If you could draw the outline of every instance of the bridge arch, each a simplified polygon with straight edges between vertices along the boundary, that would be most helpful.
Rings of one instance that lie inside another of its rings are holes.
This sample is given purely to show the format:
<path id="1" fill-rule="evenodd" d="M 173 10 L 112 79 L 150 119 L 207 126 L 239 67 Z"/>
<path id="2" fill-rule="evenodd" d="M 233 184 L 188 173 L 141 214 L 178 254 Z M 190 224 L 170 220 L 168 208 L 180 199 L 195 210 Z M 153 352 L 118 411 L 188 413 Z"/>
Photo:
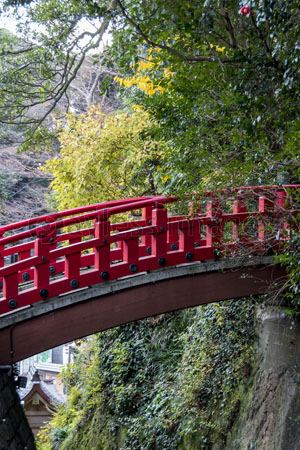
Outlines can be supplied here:
<path id="1" fill-rule="evenodd" d="M 56 297 L 44 303 L 37 303 L 33 306 L 2 317 L 0 327 L 0 365 L 10 364 L 12 359 L 15 362 L 67 342 L 129 322 L 155 315 L 190 307 L 231 299 L 267 293 L 278 280 L 285 276 L 284 268 L 272 265 L 274 259 L 268 255 L 243 259 L 228 259 L 221 261 L 198 262 L 159 270 L 108 282 Z"/>

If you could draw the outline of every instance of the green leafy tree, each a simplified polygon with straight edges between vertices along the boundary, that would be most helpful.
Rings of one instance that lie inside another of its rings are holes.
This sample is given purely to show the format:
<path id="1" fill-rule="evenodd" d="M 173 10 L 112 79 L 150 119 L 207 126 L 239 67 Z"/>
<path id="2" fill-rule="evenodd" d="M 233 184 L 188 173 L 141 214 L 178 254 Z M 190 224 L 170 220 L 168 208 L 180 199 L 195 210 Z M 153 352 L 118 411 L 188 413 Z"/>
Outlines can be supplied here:
<path id="1" fill-rule="evenodd" d="M 299 123 L 297 117 L 299 105 L 299 27 L 297 21 L 298 5 L 294 2 L 249 2 L 248 14 L 242 15 L 240 2 L 191 2 L 186 3 L 174 2 L 145 2 L 138 6 L 128 2 L 118 2 L 129 24 L 126 44 L 132 52 L 149 61 L 149 48 L 152 66 L 144 67 L 144 79 L 149 76 L 157 90 L 152 96 L 135 83 L 130 95 L 133 103 L 138 103 L 151 113 L 160 124 L 160 132 L 170 140 L 170 151 L 166 156 L 164 169 L 169 177 L 165 190 L 182 192 L 197 187 L 202 188 L 238 184 L 252 184 L 277 182 L 277 174 L 281 171 L 289 172 L 290 181 L 297 181 L 299 177 L 299 155 L 294 144 L 299 145 Z M 120 51 L 120 57 L 127 72 L 127 80 L 134 80 L 140 64 L 128 64 Z M 121 28 L 115 36 L 116 42 L 120 41 L 124 32 Z M 166 69 L 171 76 L 166 76 Z"/>
<path id="2" fill-rule="evenodd" d="M 69 2 L 65 1 L 47 0 L 32 3 L 28 1 L 22 2 L 2 2 L 2 14 L 8 11 L 18 20 L 17 38 L 6 31 L 0 34 L 1 51 L 0 97 L 0 124 L 7 127 L 16 127 L 22 134 L 17 141 L 25 143 L 23 148 L 44 142 L 49 132 L 48 124 L 50 117 L 59 107 L 62 102 L 67 110 L 69 102 L 68 94 L 71 88 L 71 84 L 78 74 L 89 52 L 98 48 L 110 23 L 110 15 L 114 7 L 114 1 L 110 2 L 103 8 L 102 20 L 95 22 L 89 13 L 86 2 L 82 1 Z M 10 142 L 8 134 L 4 133 L 0 136 L 3 143 Z M 82 30 L 81 22 L 85 18 L 86 30 Z M 20 11 L 19 6 L 23 5 Z"/>

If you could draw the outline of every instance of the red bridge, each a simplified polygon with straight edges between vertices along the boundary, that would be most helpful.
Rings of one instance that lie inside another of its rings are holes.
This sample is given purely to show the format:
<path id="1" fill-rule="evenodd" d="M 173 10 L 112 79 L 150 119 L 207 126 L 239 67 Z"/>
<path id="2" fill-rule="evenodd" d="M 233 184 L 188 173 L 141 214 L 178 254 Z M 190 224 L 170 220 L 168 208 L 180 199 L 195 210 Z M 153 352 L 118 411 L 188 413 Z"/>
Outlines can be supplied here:
<path id="1" fill-rule="evenodd" d="M 165 312 L 206 303 L 268 292 L 271 284 L 285 275 L 284 269 L 272 263 L 272 254 L 280 250 L 290 235 L 291 224 L 300 210 L 293 209 L 293 194 L 299 189 L 300 185 L 285 185 L 236 188 L 213 193 L 196 194 L 185 202 L 161 196 L 129 199 L 99 204 L 48 215 L 5 226 L 0 229 L 0 279 L 2 294 L 0 301 L 0 365 L 16 361 L 71 340 L 130 321 Z M 178 211 L 185 211 L 181 216 Z"/>

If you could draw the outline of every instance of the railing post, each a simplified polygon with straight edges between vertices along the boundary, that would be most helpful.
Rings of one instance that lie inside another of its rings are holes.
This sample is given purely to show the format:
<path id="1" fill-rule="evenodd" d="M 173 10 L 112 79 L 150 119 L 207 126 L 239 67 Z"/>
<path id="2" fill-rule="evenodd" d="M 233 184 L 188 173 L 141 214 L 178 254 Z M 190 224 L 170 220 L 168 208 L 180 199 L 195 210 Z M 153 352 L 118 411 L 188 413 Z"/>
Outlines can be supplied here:
<path id="1" fill-rule="evenodd" d="M 3 278 L 3 297 L 9 300 L 17 296 L 18 294 L 18 272 L 8 275 Z"/>
<path id="2" fill-rule="evenodd" d="M 48 295 L 47 291 L 49 287 L 49 260 L 50 244 L 50 240 L 49 236 L 37 235 L 37 238 L 34 243 L 34 255 L 41 258 L 41 262 L 34 266 L 34 286 L 42 291 L 42 289 L 45 293 L 45 299 Z"/>
<path id="3" fill-rule="evenodd" d="M 79 277 L 80 273 L 81 252 L 80 251 L 76 251 L 76 252 L 65 256 L 65 267 L 64 271 L 65 273 L 65 277 L 69 279 L 70 281 L 75 280 Z"/>
<path id="4" fill-rule="evenodd" d="M 179 230 L 178 223 L 174 222 L 169 222 L 168 224 L 167 237 L 167 241 L 169 248 L 167 249 L 171 250 L 175 250 L 178 249 L 179 241 Z"/>
<path id="5" fill-rule="evenodd" d="M 139 246 L 138 237 L 137 237 L 129 239 L 123 241 L 123 261 L 128 263 L 129 264 L 134 263 L 138 263 L 137 262 L 139 258 Z"/>
<path id="6" fill-rule="evenodd" d="M 196 217 L 201 215 L 201 204 L 199 201 L 196 203 L 196 207 L 195 209 L 194 204 L 196 202 L 190 202 L 189 205 L 189 217 L 193 218 L 193 227 L 192 231 L 193 237 L 193 245 L 196 241 L 199 245 L 200 244 L 201 238 L 201 227 L 199 219 L 198 221 Z"/>
<path id="7" fill-rule="evenodd" d="M 259 213 L 263 213 L 264 216 L 263 219 L 259 220 L 258 225 L 258 240 L 261 241 L 266 241 L 268 237 L 269 239 L 270 237 L 270 233 L 266 228 L 266 213 L 271 219 L 271 213 L 272 209 L 274 212 L 275 201 L 275 197 L 273 201 L 269 198 L 267 198 L 264 196 L 260 196 L 259 199 L 258 209 Z"/>
<path id="8" fill-rule="evenodd" d="M 101 240 L 100 246 L 97 246 L 94 251 L 95 255 L 94 263 L 95 269 L 101 271 L 102 279 L 107 279 L 109 274 L 110 264 L 110 222 L 107 217 L 100 217 L 95 222 L 95 238 Z M 102 273 L 106 273 L 107 278 Z"/>
<path id="9" fill-rule="evenodd" d="M 164 258 L 166 257 L 167 249 L 167 210 L 161 205 L 156 205 L 155 209 L 153 209 L 152 214 L 152 225 L 157 227 L 157 230 L 155 234 L 151 236 L 151 255 L 158 256 Z"/>
<path id="10" fill-rule="evenodd" d="M 31 254 L 31 253 L 30 249 L 27 250 L 19 252 L 18 257 L 18 261 L 20 261 L 24 260 L 28 258 L 30 258 Z M 25 227 L 29 229 L 31 228 L 27 227 Z"/>
<path id="11" fill-rule="evenodd" d="M 3 238 L 3 234 L 0 234 L 0 268 L 4 266 L 4 258 L 2 254 L 3 250 L 4 250 L 4 246 L 2 245 L 1 244 L 1 239 Z"/>
<path id="12" fill-rule="evenodd" d="M 287 205 L 287 192 L 283 189 L 281 188 L 276 191 L 276 198 L 275 205 L 276 209 L 278 212 L 283 211 L 281 212 L 286 211 L 289 209 L 289 205 Z M 282 222 L 282 217 L 279 216 L 278 220 L 279 224 L 279 229 L 281 230 L 285 230 L 284 232 L 286 236 L 285 237 L 289 235 L 290 228 L 288 222 Z M 279 239 L 280 241 L 280 237 L 282 238 L 285 236 L 280 235 L 282 233 L 279 233 Z"/>
<path id="13" fill-rule="evenodd" d="M 275 202 L 277 209 L 285 209 L 285 207 L 287 196 L 287 192 L 283 189 L 278 189 L 276 192 L 276 198 Z"/>
<path id="14" fill-rule="evenodd" d="M 224 226 L 221 222 L 222 216 L 222 204 L 221 199 L 215 198 L 207 203 L 207 216 L 212 219 L 213 225 L 207 225 L 206 230 L 206 245 L 212 247 L 216 249 L 221 246 L 221 240 L 223 236 L 223 230 Z"/>
<path id="15" fill-rule="evenodd" d="M 179 229 L 179 250 L 186 251 L 190 250 L 190 251 L 194 249 L 194 241 L 195 243 L 194 234 L 194 221 L 190 221 L 188 220 L 187 226 L 182 227 L 184 228 Z"/>
<path id="16" fill-rule="evenodd" d="M 148 226 L 152 224 L 152 206 L 149 206 L 142 209 L 142 218 L 145 222 L 145 226 Z M 147 235 L 142 236 L 142 240 L 141 241 L 142 245 L 149 246 L 151 245 L 151 234 Z"/>
<path id="17" fill-rule="evenodd" d="M 81 259 L 81 253 L 80 251 L 76 251 L 75 253 L 69 254 L 65 256 L 65 266 L 64 268 L 65 276 L 70 282 L 72 288 L 78 287 L 79 283 L 78 279 L 80 275 Z M 81 238 L 79 235 L 78 237 L 69 239 L 69 246 L 76 244 L 81 242 Z"/>
<path id="18" fill-rule="evenodd" d="M 233 235 L 233 240 L 241 242 L 245 238 L 246 234 L 246 230 L 244 229 L 242 234 L 241 231 L 241 224 L 239 220 L 235 220 L 234 222 L 233 220 L 233 232 L 232 237 Z M 239 199 L 234 200 L 233 205 L 233 214 L 245 213 L 247 210 L 246 205 L 246 201 L 247 200 L 238 198 Z"/>

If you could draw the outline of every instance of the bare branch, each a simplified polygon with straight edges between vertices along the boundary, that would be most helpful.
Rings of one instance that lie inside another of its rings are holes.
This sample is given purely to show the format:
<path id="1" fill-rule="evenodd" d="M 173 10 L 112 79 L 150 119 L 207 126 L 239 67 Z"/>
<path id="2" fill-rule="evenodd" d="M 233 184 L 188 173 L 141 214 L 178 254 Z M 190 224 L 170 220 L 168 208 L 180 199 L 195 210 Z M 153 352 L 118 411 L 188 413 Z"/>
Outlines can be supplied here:
<path id="1" fill-rule="evenodd" d="M 97 37 L 97 39 L 94 43 L 86 45 L 82 51 L 82 54 L 75 67 L 72 74 L 70 76 L 70 71 L 65 70 L 64 76 L 66 81 L 62 85 L 60 89 L 55 93 L 54 101 L 52 105 L 38 121 L 37 124 L 32 131 L 32 136 L 38 128 L 54 110 L 57 105 L 70 86 L 70 85 L 75 78 L 78 72 L 84 61 L 89 50 L 99 47 L 99 45 L 104 35 L 108 28 L 110 22 L 110 18 L 105 17 L 102 22 L 98 30 L 94 33 L 89 33 L 92 38 Z M 116 0 L 113 0 L 110 9 L 114 8 L 116 5 Z M 75 56 L 72 61 L 71 68 L 75 62 Z M 68 55 L 71 53 L 68 51 Z"/>
<path id="2" fill-rule="evenodd" d="M 236 39 L 233 26 L 229 15 L 227 11 L 226 10 L 222 10 L 221 13 L 222 17 L 225 19 L 226 23 L 226 30 L 228 31 L 231 47 L 235 49 L 238 48 Z"/>

